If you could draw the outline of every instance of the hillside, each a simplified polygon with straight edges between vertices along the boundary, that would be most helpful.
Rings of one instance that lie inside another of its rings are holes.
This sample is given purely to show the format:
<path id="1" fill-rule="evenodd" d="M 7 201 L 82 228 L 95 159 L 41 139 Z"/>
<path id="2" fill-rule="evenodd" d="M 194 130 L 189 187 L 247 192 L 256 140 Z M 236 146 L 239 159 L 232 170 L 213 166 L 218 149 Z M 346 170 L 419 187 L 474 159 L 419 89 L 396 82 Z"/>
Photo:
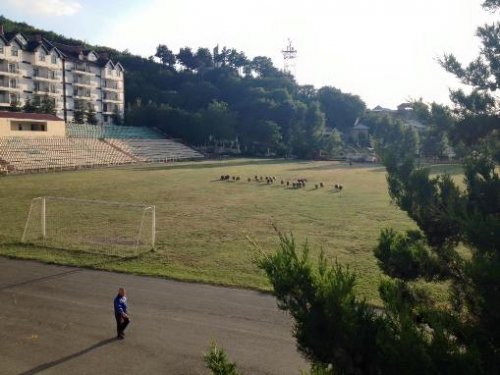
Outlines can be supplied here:
<path id="1" fill-rule="evenodd" d="M 255 155 L 295 155 L 301 157 L 313 157 L 321 152 L 335 153 L 342 143 L 340 136 L 341 131 L 348 134 L 356 118 L 365 112 L 365 104 L 358 96 L 344 93 L 333 87 L 324 87 L 317 89 L 310 85 L 300 86 L 291 75 L 276 68 L 270 58 L 261 55 L 250 59 L 241 51 L 228 47 L 200 48 L 195 51 L 186 46 L 176 54 L 160 41 L 157 51 L 150 52 L 157 57 L 145 58 L 111 48 L 86 44 L 82 41 L 68 38 L 53 32 L 39 29 L 22 22 L 16 22 L 0 16 L 0 20 L 6 32 L 12 31 L 23 32 L 28 38 L 40 33 L 49 40 L 72 45 L 82 45 L 97 52 L 105 52 L 114 60 L 119 60 L 126 70 L 125 83 L 126 122 L 131 125 L 157 127 L 175 137 L 181 138 L 190 143 L 209 147 L 234 146 L 243 153 Z M 325 128 L 336 129 L 338 132 L 325 132 Z"/>

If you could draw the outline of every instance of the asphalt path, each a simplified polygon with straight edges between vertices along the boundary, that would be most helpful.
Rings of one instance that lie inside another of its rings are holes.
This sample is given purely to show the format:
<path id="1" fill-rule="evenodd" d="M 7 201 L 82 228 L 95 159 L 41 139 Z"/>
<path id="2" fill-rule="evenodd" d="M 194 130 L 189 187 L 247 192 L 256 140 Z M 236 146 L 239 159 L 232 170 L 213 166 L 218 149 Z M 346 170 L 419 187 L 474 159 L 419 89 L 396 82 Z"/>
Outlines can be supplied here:
<path id="1" fill-rule="evenodd" d="M 12 260 L 0 257 L 0 374 L 208 374 L 202 359 L 203 354 L 214 339 L 227 350 L 230 357 L 245 374 L 299 374 L 300 369 L 306 369 L 307 365 L 296 351 L 289 318 L 277 308 L 273 297 L 258 292 L 115 273 L 41 264 L 37 262 Z M 113 299 L 119 286 L 127 288 L 131 321 L 124 341 L 115 340 L 115 323 L 113 313 Z"/>

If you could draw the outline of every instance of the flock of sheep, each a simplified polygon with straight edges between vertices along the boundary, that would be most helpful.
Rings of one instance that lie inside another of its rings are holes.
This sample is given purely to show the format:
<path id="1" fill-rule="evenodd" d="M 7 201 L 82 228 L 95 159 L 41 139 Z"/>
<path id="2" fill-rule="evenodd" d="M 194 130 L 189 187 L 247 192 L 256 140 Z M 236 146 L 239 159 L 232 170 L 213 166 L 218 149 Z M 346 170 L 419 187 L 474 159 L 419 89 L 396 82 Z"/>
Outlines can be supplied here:
<path id="1" fill-rule="evenodd" d="M 299 178 L 293 181 L 280 179 L 280 184 L 290 189 L 295 189 L 306 188 L 306 184 L 308 180 L 304 178 Z M 271 185 L 278 182 L 276 176 L 259 176 L 255 175 L 253 179 L 249 177 L 246 179 L 249 183 L 253 181 L 260 183 L 266 182 L 266 184 Z M 220 177 L 220 181 L 240 181 L 242 177 L 238 176 L 222 175 Z M 335 192 L 340 192 L 344 189 L 342 184 L 335 184 L 333 188 Z M 324 188 L 326 186 L 322 181 L 318 184 L 314 184 L 314 189 Z"/>

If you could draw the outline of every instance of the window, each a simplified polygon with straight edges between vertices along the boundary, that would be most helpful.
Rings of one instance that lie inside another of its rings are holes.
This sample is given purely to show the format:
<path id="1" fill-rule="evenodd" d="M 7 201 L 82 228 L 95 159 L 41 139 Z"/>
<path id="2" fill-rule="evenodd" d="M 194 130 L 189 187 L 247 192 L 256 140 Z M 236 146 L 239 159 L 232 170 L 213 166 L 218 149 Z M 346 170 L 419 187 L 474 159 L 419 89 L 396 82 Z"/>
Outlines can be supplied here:
<path id="1" fill-rule="evenodd" d="M 11 55 L 14 56 L 18 56 L 18 50 L 19 50 L 17 46 L 13 45 L 12 44 L 11 51 Z"/>
<path id="2" fill-rule="evenodd" d="M 1 42 L 0 45 L 0 54 L 4 54 L 4 46 Z"/>
<path id="3" fill-rule="evenodd" d="M 119 69 L 117 72 L 117 76 L 120 77 L 121 77 L 121 72 Z"/>
<path id="4" fill-rule="evenodd" d="M 51 56 L 51 63 L 53 64 L 57 64 L 57 58 L 56 54 L 53 53 Z"/>
<path id="5" fill-rule="evenodd" d="M 10 79 L 10 87 L 13 88 L 17 88 L 17 81 L 14 79 Z"/>
<path id="6" fill-rule="evenodd" d="M 12 104 L 19 103 L 19 99 L 21 99 L 17 96 L 19 95 L 13 94 L 11 94 L 10 97 L 10 103 Z"/>
<path id="7" fill-rule="evenodd" d="M 34 91 L 40 91 L 40 84 L 39 82 L 35 82 L 34 85 Z"/>
<path id="8" fill-rule="evenodd" d="M 9 73 L 17 73 L 17 65 L 13 63 L 9 63 L 8 68 Z"/>
<path id="9" fill-rule="evenodd" d="M 40 49 L 39 56 L 39 60 L 41 61 L 45 61 L 46 55 L 45 51 L 41 50 Z"/>

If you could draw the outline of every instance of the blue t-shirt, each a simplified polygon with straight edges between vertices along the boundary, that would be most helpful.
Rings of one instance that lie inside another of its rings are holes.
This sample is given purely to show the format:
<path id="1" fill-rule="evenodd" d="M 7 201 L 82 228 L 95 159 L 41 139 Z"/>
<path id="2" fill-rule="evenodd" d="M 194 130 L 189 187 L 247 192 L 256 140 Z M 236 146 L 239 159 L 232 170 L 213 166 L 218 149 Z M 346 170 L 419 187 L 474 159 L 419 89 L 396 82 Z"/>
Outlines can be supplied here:
<path id="1" fill-rule="evenodd" d="M 127 300 L 126 296 L 123 296 L 117 295 L 114 300 L 114 310 L 115 314 L 119 314 L 120 315 L 123 313 L 127 313 Z"/>

